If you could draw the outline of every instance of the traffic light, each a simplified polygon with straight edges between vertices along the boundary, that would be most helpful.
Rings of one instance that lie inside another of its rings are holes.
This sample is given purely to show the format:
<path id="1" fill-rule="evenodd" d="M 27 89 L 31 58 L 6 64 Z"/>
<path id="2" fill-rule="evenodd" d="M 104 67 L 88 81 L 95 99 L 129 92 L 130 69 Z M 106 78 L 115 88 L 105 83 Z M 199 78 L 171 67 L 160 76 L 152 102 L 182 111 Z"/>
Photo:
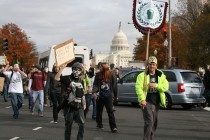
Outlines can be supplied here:
<path id="1" fill-rule="evenodd" d="M 8 39 L 7 38 L 3 38 L 2 43 L 2 49 L 3 51 L 8 50 Z"/>
<path id="2" fill-rule="evenodd" d="M 164 39 L 167 39 L 167 28 L 164 27 L 163 30 L 163 35 Z"/>

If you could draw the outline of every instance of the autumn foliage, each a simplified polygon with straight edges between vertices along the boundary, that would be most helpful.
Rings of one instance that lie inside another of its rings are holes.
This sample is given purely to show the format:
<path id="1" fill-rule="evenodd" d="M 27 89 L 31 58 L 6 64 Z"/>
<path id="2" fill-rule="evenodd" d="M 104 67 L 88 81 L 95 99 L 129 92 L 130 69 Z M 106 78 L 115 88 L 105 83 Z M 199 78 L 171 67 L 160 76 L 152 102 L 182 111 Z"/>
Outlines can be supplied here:
<path id="1" fill-rule="evenodd" d="M 7 38 L 8 40 L 8 50 L 4 52 L 2 52 L 2 49 L 0 49 L 0 51 L 1 55 L 5 54 L 7 58 L 7 59 L 10 63 L 10 65 L 12 65 L 18 62 L 21 67 L 26 69 L 37 63 L 37 57 L 38 53 L 37 53 L 35 44 L 31 41 L 30 41 L 28 36 L 26 35 L 24 31 L 23 31 L 16 25 L 12 23 L 9 24 L 5 25 L 3 25 L 1 29 L 0 27 L 1 32 L 0 35 L 1 41 L 3 38 Z"/>

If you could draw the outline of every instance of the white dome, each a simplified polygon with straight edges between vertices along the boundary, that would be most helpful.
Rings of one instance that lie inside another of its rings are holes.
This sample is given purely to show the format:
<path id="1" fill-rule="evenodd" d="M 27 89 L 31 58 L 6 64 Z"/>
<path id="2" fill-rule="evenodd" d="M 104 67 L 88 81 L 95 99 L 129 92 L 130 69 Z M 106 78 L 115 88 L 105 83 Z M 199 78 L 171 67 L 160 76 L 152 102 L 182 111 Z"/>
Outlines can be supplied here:
<path id="1" fill-rule="evenodd" d="M 129 46 L 128 42 L 127 37 L 123 32 L 121 28 L 121 21 L 119 25 L 119 29 L 118 31 L 115 35 L 112 41 L 112 44 L 110 49 L 111 51 L 111 53 L 117 53 L 121 51 L 129 51 Z"/>

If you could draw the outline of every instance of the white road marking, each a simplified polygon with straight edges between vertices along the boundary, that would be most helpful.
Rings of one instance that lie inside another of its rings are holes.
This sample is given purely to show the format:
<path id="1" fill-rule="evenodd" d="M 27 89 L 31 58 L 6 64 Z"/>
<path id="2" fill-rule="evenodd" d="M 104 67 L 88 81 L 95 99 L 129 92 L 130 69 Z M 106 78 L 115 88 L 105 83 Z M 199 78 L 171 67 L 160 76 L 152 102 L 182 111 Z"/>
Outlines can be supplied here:
<path id="1" fill-rule="evenodd" d="M 43 127 L 38 127 L 31 130 L 36 130 L 34 131 L 41 129 Z"/>
<path id="2" fill-rule="evenodd" d="M 11 139 L 9 140 L 16 140 L 20 138 L 21 137 L 15 137 Z"/>
<path id="3" fill-rule="evenodd" d="M 205 107 L 204 110 L 210 111 L 210 107 Z"/>
<path id="4" fill-rule="evenodd" d="M 9 107 L 4 107 L 7 108 L 11 108 L 11 106 L 7 106 Z"/>

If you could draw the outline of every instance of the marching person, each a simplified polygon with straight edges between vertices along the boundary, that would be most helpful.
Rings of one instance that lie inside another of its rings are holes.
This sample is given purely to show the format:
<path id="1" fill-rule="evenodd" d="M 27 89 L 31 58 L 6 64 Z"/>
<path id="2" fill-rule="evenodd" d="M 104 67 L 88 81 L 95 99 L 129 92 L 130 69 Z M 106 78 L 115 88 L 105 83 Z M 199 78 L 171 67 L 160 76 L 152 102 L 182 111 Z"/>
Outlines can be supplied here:
<path id="1" fill-rule="evenodd" d="M 41 117 L 43 117 L 43 113 L 44 99 L 44 87 L 46 84 L 46 75 L 43 74 L 41 66 L 39 64 L 35 66 L 35 72 L 33 72 L 32 76 L 31 76 L 29 81 L 28 88 L 29 94 L 31 90 L 32 96 L 32 101 L 31 114 L 34 115 L 35 106 L 37 98 L 38 98 L 39 102 L 38 111 L 38 115 Z"/>
<path id="2" fill-rule="evenodd" d="M 143 140 L 153 140 L 154 138 L 154 134 L 157 128 L 158 122 L 158 112 L 160 107 L 160 103 L 163 107 L 166 107 L 166 102 L 165 93 L 163 93 L 169 89 L 169 85 L 167 80 L 166 77 L 163 72 L 157 69 L 157 58 L 153 56 L 150 56 L 148 60 L 148 69 L 144 70 L 146 71 L 141 73 L 137 76 L 136 85 L 136 93 L 138 97 L 138 100 L 142 108 L 143 115 L 144 121 L 144 133 Z"/>
<path id="3" fill-rule="evenodd" d="M 85 108 L 84 113 L 85 119 L 89 111 L 89 107 L 91 103 L 91 96 L 92 98 L 91 89 L 91 83 L 90 79 L 88 75 L 88 71 L 87 73 L 85 64 L 83 64 L 82 75 L 79 77 L 82 79 L 83 83 L 85 97 L 86 105 L 86 110 Z"/>
<path id="4" fill-rule="evenodd" d="M 97 113 L 96 117 L 97 127 L 101 129 L 103 129 L 102 115 L 104 106 L 105 106 L 109 118 L 109 122 L 110 128 L 113 133 L 115 133 L 117 132 L 117 128 L 115 118 L 113 111 L 113 98 L 114 96 L 114 101 L 117 101 L 117 84 L 115 74 L 114 74 L 110 71 L 109 66 L 107 63 L 100 63 L 99 69 L 101 70 L 96 74 L 93 85 L 93 96 L 96 100 L 96 105 Z M 97 92 L 99 92 L 99 96 L 97 96 Z"/>
<path id="5" fill-rule="evenodd" d="M 85 123 L 84 111 L 85 107 L 85 100 L 83 83 L 81 78 L 79 77 L 82 75 L 82 71 L 83 67 L 82 66 L 79 62 L 75 62 L 72 66 L 72 74 L 70 75 L 65 76 L 61 76 L 62 71 L 63 71 L 66 66 L 66 64 L 63 65 L 58 72 L 55 77 L 56 80 L 61 82 L 66 88 L 66 90 L 64 96 L 64 100 L 62 106 L 63 110 L 64 108 L 65 126 L 65 140 L 70 140 L 71 138 L 71 134 L 73 121 L 75 121 L 79 126 L 79 128 L 77 136 L 77 140 L 82 140 L 84 139 Z"/>
<path id="6" fill-rule="evenodd" d="M 6 66 L 3 71 L 3 75 L 4 73 L 9 79 L 9 86 L 8 93 L 10 94 L 11 102 L 13 110 L 14 114 L 13 112 L 13 117 L 14 119 L 18 119 L 19 115 L 19 110 L 22 106 L 24 97 L 23 92 L 23 87 L 22 80 L 23 76 L 25 78 L 27 77 L 27 73 L 26 75 L 23 71 L 21 71 L 18 64 L 15 64 L 13 70 L 11 70 L 7 71 L 7 70 L 9 67 L 9 61 L 6 65 Z"/>
<path id="7" fill-rule="evenodd" d="M 47 80 L 45 88 L 45 94 L 48 95 L 49 95 L 53 105 L 53 121 L 49 122 L 52 123 L 53 123 L 57 124 L 58 118 L 58 114 L 61 109 L 62 96 L 61 93 L 61 85 L 60 81 L 55 80 L 55 76 L 58 72 L 59 71 L 59 67 L 55 66 L 57 65 L 55 63 L 52 70 L 53 71 L 48 73 Z"/>

